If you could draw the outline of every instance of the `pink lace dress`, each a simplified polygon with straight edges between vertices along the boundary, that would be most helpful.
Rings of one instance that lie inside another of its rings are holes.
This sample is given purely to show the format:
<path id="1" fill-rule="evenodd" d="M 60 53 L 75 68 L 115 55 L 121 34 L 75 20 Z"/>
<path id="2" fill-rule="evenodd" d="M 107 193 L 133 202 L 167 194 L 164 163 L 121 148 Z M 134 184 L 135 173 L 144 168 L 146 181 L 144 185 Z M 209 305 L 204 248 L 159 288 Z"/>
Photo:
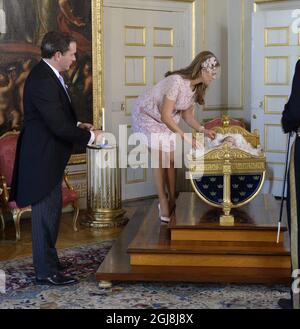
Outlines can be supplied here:
<path id="1" fill-rule="evenodd" d="M 145 135 L 149 147 L 155 149 L 161 149 L 166 152 L 170 152 L 176 149 L 175 140 L 176 142 L 176 136 L 161 120 L 161 107 L 165 96 L 170 100 L 175 101 L 175 105 L 173 113 L 173 119 L 178 124 L 181 117 L 181 112 L 187 110 L 195 104 L 195 95 L 190 86 L 190 80 L 183 79 L 180 75 L 172 75 L 166 78 L 165 78 L 152 88 L 148 90 L 137 99 L 132 110 L 132 115 L 133 131 L 136 133 L 141 133 Z"/>

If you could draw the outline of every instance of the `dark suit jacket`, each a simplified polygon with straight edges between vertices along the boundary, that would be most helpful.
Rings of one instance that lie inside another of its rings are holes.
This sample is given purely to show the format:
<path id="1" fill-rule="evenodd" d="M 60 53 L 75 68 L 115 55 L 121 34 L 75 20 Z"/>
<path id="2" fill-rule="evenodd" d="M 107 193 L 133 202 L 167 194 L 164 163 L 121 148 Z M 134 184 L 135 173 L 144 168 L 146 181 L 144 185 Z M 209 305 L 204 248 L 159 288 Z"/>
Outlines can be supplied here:
<path id="1" fill-rule="evenodd" d="M 291 95 L 288 102 L 285 106 L 285 107 L 282 118 L 282 126 L 285 133 L 288 133 L 293 131 L 297 131 L 300 126 L 300 61 L 298 61 L 296 67 L 293 82 Z"/>
<path id="2" fill-rule="evenodd" d="M 90 138 L 90 133 L 77 127 L 77 118 L 67 95 L 59 80 L 51 68 L 42 60 L 39 64 L 34 67 L 27 79 L 25 84 L 23 100 L 24 104 L 24 121 L 22 130 L 18 141 L 11 192 L 11 200 L 15 200 L 19 207 L 23 207 L 34 204 L 47 196 L 63 177 L 64 171 L 70 157 L 74 143 L 78 143 L 86 146 Z"/>

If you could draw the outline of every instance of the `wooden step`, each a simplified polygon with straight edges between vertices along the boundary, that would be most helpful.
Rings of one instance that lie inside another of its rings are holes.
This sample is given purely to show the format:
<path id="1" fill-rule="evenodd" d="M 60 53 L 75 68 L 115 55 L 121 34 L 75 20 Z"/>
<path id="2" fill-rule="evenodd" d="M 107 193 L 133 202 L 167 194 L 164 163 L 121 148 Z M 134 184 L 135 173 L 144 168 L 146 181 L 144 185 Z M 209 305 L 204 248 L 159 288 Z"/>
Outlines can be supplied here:
<path id="1" fill-rule="evenodd" d="M 129 246 L 128 251 L 130 255 L 130 263 L 132 266 L 201 267 L 221 267 L 225 268 L 240 267 L 247 268 L 251 267 L 258 268 L 290 268 L 290 253 L 283 243 L 283 238 L 285 229 L 283 226 L 281 243 L 276 244 L 276 227 L 274 222 L 267 222 L 266 219 L 255 220 L 251 219 L 245 220 L 245 215 L 239 217 L 235 226 L 231 229 L 217 225 L 218 217 L 211 222 L 207 222 L 202 201 L 194 199 L 192 194 L 189 199 L 188 194 L 183 193 L 179 199 L 177 205 L 177 209 L 184 209 L 183 205 L 186 205 L 190 212 L 186 215 L 179 211 L 180 215 L 178 218 L 177 211 L 169 226 L 160 224 L 155 204 L 149 213 L 147 218 L 142 225 L 135 238 Z M 177 232 L 177 227 L 183 227 L 185 226 L 189 227 L 189 232 L 203 236 L 202 240 L 193 239 L 188 236 L 185 237 L 185 241 L 181 240 L 172 239 L 173 231 Z M 253 207 L 258 208 L 263 215 L 266 212 L 261 209 L 260 205 L 268 204 L 277 208 L 276 201 L 274 205 L 267 196 L 261 196 L 260 200 L 253 204 Z M 197 223 L 190 222 L 190 218 L 195 218 L 195 209 L 198 210 L 204 220 Z M 246 234 L 254 235 L 251 241 L 242 240 Z M 236 240 L 227 238 L 231 235 L 235 235 L 240 238 Z M 197 206 L 197 202 L 201 205 L 202 213 Z M 255 235 L 259 236 L 261 233 L 261 238 L 255 238 Z M 270 239 L 265 238 L 269 233 Z M 175 224 L 179 217 L 179 224 Z M 224 240 L 222 236 L 228 234 Z M 194 213 L 190 210 L 194 207 Z M 215 229 L 208 229 L 212 226 Z M 208 212 L 212 211 L 208 208 Z M 181 216 L 185 216 L 186 220 Z"/>
<path id="2" fill-rule="evenodd" d="M 186 243 L 183 241 L 175 242 L 166 240 L 165 244 L 161 243 L 158 245 L 153 244 L 151 245 L 140 245 L 136 243 L 136 240 L 133 240 L 128 249 L 128 253 L 132 254 L 136 253 L 141 254 L 145 253 L 146 254 L 150 252 L 154 254 L 158 253 L 171 254 L 189 254 L 208 255 L 212 254 L 225 255 L 253 255 L 286 256 L 290 256 L 290 252 L 286 249 L 282 243 L 277 245 L 276 243 L 245 243 L 237 242 L 239 243 L 229 242 L 201 242 L 195 241 L 195 243 L 188 241 Z"/>
<path id="3" fill-rule="evenodd" d="M 135 237 L 128 247 L 128 254 L 147 254 L 151 253 L 156 254 L 194 254 L 207 255 L 211 254 L 226 255 L 259 255 L 282 256 L 290 256 L 289 248 L 281 241 L 278 245 L 276 242 L 260 242 L 220 241 L 172 241 L 170 238 L 170 231 L 167 225 L 162 225 L 156 217 L 156 213 L 151 212 L 155 209 L 155 205 L 151 211 L 150 211 L 146 220 L 142 224 Z"/>
<path id="4" fill-rule="evenodd" d="M 96 276 L 98 281 L 144 281 L 179 282 L 260 283 L 290 283 L 290 254 L 287 241 L 282 242 L 278 245 L 273 242 L 249 242 L 245 243 L 237 241 L 230 242 L 206 241 L 171 241 L 170 229 L 158 220 L 157 201 L 154 201 L 146 216 L 142 215 L 144 209 L 139 209 L 134 217 L 128 224 L 121 236 L 116 242 L 97 272 Z M 194 266 L 196 256 L 197 266 Z M 178 253 L 180 260 L 176 260 Z M 224 265 L 220 267 L 220 261 Z M 188 255 L 189 261 L 185 260 Z M 179 209 L 177 205 L 176 214 Z M 150 263 L 151 265 L 141 265 Z M 188 204 L 186 208 L 188 213 Z"/>
<path id="5" fill-rule="evenodd" d="M 258 231 L 250 230 L 232 230 L 228 229 L 224 230 L 214 230 L 204 229 L 200 230 L 188 229 L 171 229 L 171 240 L 174 241 L 222 241 L 253 242 L 274 242 L 277 238 L 277 231 L 271 230 L 267 231 L 267 230 Z M 281 231 L 280 236 L 280 241 L 283 241 L 285 232 Z"/>
<path id="6" fill-rule="evenodd" d="M 276 268 L 289 269 L 291 265 L 289 256 L 278 256 L 246 255 L 215 255 L 211 254 L 207 255 L 191 254 L 160 254 L 130 253 L 130 264 L 134 266 L 153 266 L 180 267 L 207 267 L 244 268 L 254 267 L 255 268 Z"/>

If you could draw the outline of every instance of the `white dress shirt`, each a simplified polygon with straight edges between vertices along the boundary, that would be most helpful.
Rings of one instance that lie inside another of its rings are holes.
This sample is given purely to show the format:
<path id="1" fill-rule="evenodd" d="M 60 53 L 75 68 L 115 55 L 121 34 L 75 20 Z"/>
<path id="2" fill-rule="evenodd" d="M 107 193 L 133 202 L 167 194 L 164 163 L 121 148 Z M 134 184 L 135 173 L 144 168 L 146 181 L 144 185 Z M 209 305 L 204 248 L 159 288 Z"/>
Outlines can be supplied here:
<path id="1" fill-rule="evenodd" d="M 53 71 L 59 80 L 61 81 L 60 78 L 61 75 L 60 75 L 59 71 L 55 68 L 45 59 L 42 60 L 53 70 Z M 91 145 L 95 140 L 95 135 L 93 131 L 90 131 L 91 137 L 88 143 L 88 145 Z M 81 123 L 82 122 L 77 122 L 77 127 L 79 127 Z M 65 88 L 66 90 L 66 86 L 62 86 Z M 69 95 L 68 96 L 69 98 Z"/>

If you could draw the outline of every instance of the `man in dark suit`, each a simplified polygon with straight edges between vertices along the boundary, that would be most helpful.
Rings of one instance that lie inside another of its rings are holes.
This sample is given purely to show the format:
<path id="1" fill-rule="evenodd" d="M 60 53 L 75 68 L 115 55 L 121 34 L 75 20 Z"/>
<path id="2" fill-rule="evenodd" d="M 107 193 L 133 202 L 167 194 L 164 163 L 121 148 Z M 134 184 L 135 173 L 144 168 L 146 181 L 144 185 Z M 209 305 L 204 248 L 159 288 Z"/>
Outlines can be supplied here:
<path id="1" fill-rule="evenodd" d="M 37 284 L 63 285 L 77 283 L 76 279 L 65 276 L 61 274 L 63 267 L 58 258 L 55 246 L 57 239 L 62 206 L 61 186 L 65 168 L 70 157 L 74 144 L 86 145 L 94 142 L 101 133 L 90 124 L 83 124 L 78 122 L 66 86 L 60 72 L 67 71 L 75 60 L 76 48 L 76 43 L 71 35 L 59 32 L 50 32 L 45 35 L 41 45 L 42 59 L 32 70 L 25 83 L 24 92 L 24 119 L 23 128 L 20 134 L 17 147 L 12 187 L 11 199 L 16 201 L 19 207 L 32 206 L 32 231 L 33 261 L 35 269 Z"/>
<path id="2" fill-rule="evenodd" d="M 285 107 L 282 118 L 282 125 L 284 132 L 290 134 L 294 132 L 296 133 L 296 138 L 291 150 L 291 152 L 288 178 L 287 201 L 288 226 L 291 243 L 291 253 L 293 277 L 295 279 L 299 278 L 299 273 L 298 275 L 300 260 L 300 232 L 299 228 L 300 222 L 300 61 L 298 61 L 295 72 L 291 95 L 288 102 Z M 282 308 L 291 308 L 300 309 L 300 296 L 295 289 L 291 289 L 291 300 L 280 299 L 279 304 Z"/>

